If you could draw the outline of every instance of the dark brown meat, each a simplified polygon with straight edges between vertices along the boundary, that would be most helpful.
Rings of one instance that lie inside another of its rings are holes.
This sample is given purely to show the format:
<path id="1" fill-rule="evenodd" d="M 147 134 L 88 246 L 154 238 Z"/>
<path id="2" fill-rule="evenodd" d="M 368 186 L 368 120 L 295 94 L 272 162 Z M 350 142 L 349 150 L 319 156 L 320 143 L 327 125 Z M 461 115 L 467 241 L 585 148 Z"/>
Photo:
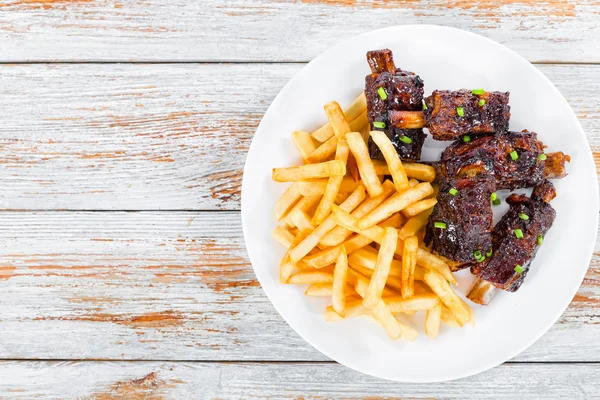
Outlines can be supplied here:
<path id="1" fill-rule="evenodd" d="M 543 156 L 545 146 L 537 138 L 537 133 L 525 131 L 521 132 L 506 132 L 478 137 L 467 143 L 462 140 L 457 141 L 444 150 L 441 157 L 442 166 L 441 171 L 448 177 L 461 176 L 475 168 L 485 169 L 493 174 L 498 189 L 511 189 L 527 187 L 531 187 L 541 183 L 546 178 L 558 178 L 566 175 L 565 162 L 571 159 L 562 153 L 554 153 Z M 516 160 L 511 157 L 512 151 L 516 151 Z"/>
<path id="2" fill-rule="evenodd" d="M 548 202 L 555 197 L 555 190 L 552 184 L 546 180 L 535 188 L 531 198 L 523 195 L 513 194 L 506 199 L 511 208 L 498 223 L 494 229 L 492 235 L 493 255 L 484 262 L 472 266 L 471 273 L 501 289 L 513 292 L 519 289 L 539 248 L 544 237 L 552 225 L 556 215 L 555 211 Z"/>
<path id="3" fill-rule="evenodd" d="M 441 180 L 439 188 L 438 202 L 435 206 L 428 222 L 424 241 L 426 245 L 432 245 L 432 250 L 437 254 L 451 261 L 451 265 L 455 270 L 468 267 L 478 262 L 478 258 L 484 257 L 492 245 L 491 233 L 493 228 L 493 215 L 490 202 L 490 195 L 495 189 L 493 178 L 485 173 L 468 178 L 448 179 Z M 443 223 L 442 227 L 436 227 L 436 223 Z"/>
<path id="4" fill-rule="evenodd" d="M 426 108 L 422 113 L 399 111 L 390 112 L 390 122 L 395 126 L 401 128 L 413 128 L 427 126 L 434 139 L 439 140 L 453 140 L 461 136 L 503 132 L 508 129 L 510 115 L 509 92 L 484 92 L 480 94 L 474 94 L 469 90 L 464 89 L 457 91 L 449 91 L 435 90 L 430 96 L 425 99 Z"/>
<path id="5" fill-rule="evenodd" d="M 392 128 L 389 119 L 389 112 L 393 110 L 422 110 L 423 105 L 423 81 L 414 73 L 397 69 L 394 64 L 392 54 L 389 49 L 367 52 L 367 59 L 373 73 L 365 77 L 365 93 L 367 101 L 367 114 L 372 130 L 382 130 L 389 136 L 402 159 L 416 160 L 420 158 L 421 150 L 425 137 L 422 129 L 408 130 Z M 376 145 L 369 138 L 369 147 L 372 158 L 383 159 Z M 385 99 L 379 94 L 382 88 Z M 383 125 L 383 127 L 374 126 L 374 123 Z"/>

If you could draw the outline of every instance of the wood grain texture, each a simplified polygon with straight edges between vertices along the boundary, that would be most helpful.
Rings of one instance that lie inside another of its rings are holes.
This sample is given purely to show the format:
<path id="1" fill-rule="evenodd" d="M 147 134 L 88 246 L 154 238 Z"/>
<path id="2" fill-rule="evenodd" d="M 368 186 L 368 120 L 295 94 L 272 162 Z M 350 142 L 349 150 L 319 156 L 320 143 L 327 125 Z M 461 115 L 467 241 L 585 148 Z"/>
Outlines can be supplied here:
<path id="1" fill-rule="evenodd" d="M 214 360 L 242 360 L 319 361 L 327 359 L 297 336 L 276 312 L 262 291 L 249 264 L 243 242 L 239 212 L 2 212 L 0 219 L 0 359 L 19 359 Z M 572 304 L 554 327 L 535 344 L 515 359 L 519 361 L 600 361 L 600 317 L 598 313 L 600 302 L 600 245 L 589 272 Z"/>
<path id="2" fill-rule="evenodd" d="M 356 400 L 445 399 L 517 399 L 597 398 L 597 383 L 600 378 L 600 369 L 597 365 L 583 364 L 505 364 L 493 370 L 461 380 L 434 384 L 401 384 L 373 378 L 333 363 L 290 364 L 205 363 L 111 362 L 0 362 L 0 375 L 5 378 L 0 383 L 0 397 L 19 399 L 41 398 L 48 399 L 168 399 L 294 399 L 311 400 L 334 399 Z"/>
<path id="3" fill-rule="evenodd" d="M 546 0 L 533 2 L 528 0 L 401 0 L 397 1 L 375 0 L 229 0 L 205 1 L 167 0 L 7 0 L 2 2 L 0 16 L 0 60 L 10 62 L 35 61 L 257 61 L 308 61 L 334 44 L 360 33 L 387 26 L 401 24 L 441 24 L 480 33 L 508 46 L 532 61 L 600 62 L 600 49 L 596 44 L 600 36 L 598 23 L 600 8 L 596 0 Z"/>
<path id="4" fill-rule="evenodd" d="M 3 98 L 0 104 L 0 187 L 0 209 L 137 210 L 239 210 L 242 171 L 246 153 L 256 128 L 271 101 L 287 81 L 302 68 L 303 64 L 251 64 L 67 65 L 0 65 L 0 85 L 3 89 Z M 579 117 L 594 150 L 600 151 L 600 97 L 600 65 L 539 65 L 540 70 L 552 80 L 565 96 Z"/>

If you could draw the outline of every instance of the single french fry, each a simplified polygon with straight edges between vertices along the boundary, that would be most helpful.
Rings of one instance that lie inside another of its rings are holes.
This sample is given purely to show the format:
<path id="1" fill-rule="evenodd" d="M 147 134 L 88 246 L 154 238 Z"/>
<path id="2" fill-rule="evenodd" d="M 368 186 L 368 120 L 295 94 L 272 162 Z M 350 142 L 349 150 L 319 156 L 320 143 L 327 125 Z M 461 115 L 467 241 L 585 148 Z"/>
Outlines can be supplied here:
<path id="1" fill-rule="evenodd" d="M 402 289 L 402 298 L 408 299 L 414 295 L 414 271 L 416 266 L 418 249 L 419 249 L 417 236 L 409 236 L 404 241 L 402 260 L 402 275 L 401 277 L 403 286 Z"/>
<path id="2" fill-rule="evenodd" d="M 325 161 L 329 159 L 335 152 L 337 148 L 338 138 L 337 136 L 333 136 L 318 147 L 308 158 L 309 162 L 314 163 L 320 163 Z"/>
<path id="3" fill-rule="evenodd" d="M 371 279 L 364 303 L 366 308 L 374 308 L 378 303 L 381 298 L 384 287 L 388 276 L 397 242 L 397 230 L 393 228 L 384 228 L 384 234 L 373 275 Z"/>
<path id="4" fill-rule="evenodd" d="M 333 292 L 333 283 L 315 283 L 308 287 L 305 292 L 305 296 L 322 297 L 331 297 Z M 346 289 L 345 287 L 347 298 L 356 295 L 354 288 L 350 285 L 346 283 Z"/>
<path id="5" fill-rule="evenodd" d="M 439 257 L 432 254 L 425 249 L 419 248 L 417 256 L 418 257 L 417 262 L 420 265 L 431 271 L 434 271 L 442 275 L 445 280 L 456 286 L 458 284 L 455 278 L 450 269 L 449 265 Z"/>
<path id="6" fill-rule="evenodd" d="M 332 306 L 335 311 L 342 316 L 345 314 L 346 300 L 346 286 L 348 267 L 348 261 L 345 247 L 342 246 L 341 250 L 336 263 L 334 271 L 334 279 L 332 287 L 333 291 L 332 296 Z"/>
<path id="7" fill-rule="evenodd" d="M 314 230 L 315 226 L 311 223 L 310 219 L 307 214 L 303 211 L 299 209 L 295 209 L 290 213 L 293 223 L 297 227 L 302 231 L 310 230 L 309 231 Z"/>
<path id="8" fill-rule="evenodd" d="M 386 134 L 381 131 L 371 131 L 370 136 L 381 151 L 384 157 L 393 180 L 397 191 L 399 192 L 410 187 L 407 175 L 404 170 L 403 165 L 398 155 L 394 146 Z"/>
<path id="9" fill-rule="evenodd" d="M 393 195 L 370 213 L 358 221 L 358 227 L 361 229 L 365 229 L 376 224 L 389 217 L 394 213 L 402 210 L 411 204 L 433 193 L 433 190 L 430 183 L 424 182 L 415 186 Z"/>
<path id="10" fill-rule="evenodd" d="M 347 303 L 344 316 L 342 316 L 335 311 L 332 306 L 328 306 L 325 311 L 325 317 L 326 321 L 337 321 L 346 319 L 353 318 L 364 315 L 368 315 L 362 303 L 362 299 L 353 300 L 347 301 Z"/>
<path id="11" fill-rule="evenodd" d="M 439 332 L 440 323 L 441 321 L 442 306 L 439 302 L 436 306 L 428 310 L 427 311 L 425 323 L 425 331 L 428 337 L 435 339 Z"/>
<path id="12" fill-rule="evenodd" d="M 401 283 L 401 279 L 395 276 L 388 275 L 383 293 L 384 296 L 396 296 L 396 293 L 401 293 L 402 284 Z M 372 277 L 374 270 L 355 264 L 349 264 L 352 269 L 364 276 L 370 278 Z M 390 293 L 390 289 L 394 291 Z M 394 292 L 394 295 L 389 294 Z"/>
<path id="13" fill-rule="evenodd" d="M 380 204 L 394 191 L 394 184 L 387 179 L 383 184 L 383 193 L 376 197 L 372 197 L 367 199 L 350 214 L 357 218 L 360 218 L 366 215 L 374 209 Z M 352 231 L 340 226 L 337 226 L 322 239 L 320 243 L 327 246 L 335 246 L 343 242 L 347 237 L 351 235 Z"/>
<path id="14" fill-rule="evenodd" d="M 369 155 L 368 149 L 362 137 L 359 132 L 347 132 L 346 137 L 351 151 L 355 158 L 362 181 L 370 196 L 371 197 L 379 196 L 383 192 L 383 188 L 376 173 L 373 164 Z"/>
<path id="15" fill-rule="evenodd" d="M 435 294 L 431 293 L 430 294 L 416 295 L 411 298 L 407 299 L 400 296 L 384 297 L 382 298 L 392 313 L 405 313 L 408 311 L 417 311 L 428 310 L 441 303 L 439 299 Z"/>
<path id="16" fill-rule="evenodd" d="M 399 231 L 398 235 L 400 239 L 405 239 L 406 237 L 415 235 L 418 232 L 427 224 L 429 217 L 434 208 L 430 208 L 410 218 Z"/>
<path id="17" fill-rule="evenodd" d="M 303 196 L 308 196 L 323 195 L 329 179 L 318 179 L 316 180 L 309 180 L 297 182 L 294 184 L 298 185 L 300 194 Z M 346 193 L 355 190 L 358 184 L 350 177 L 344 176 L 340 188 L 340 192 Z"/>
<path id="18" fill-rule="evenodd" d="M 459 327 L 461 326 L 456 319 L 453 313 L 444 305 L 442 305 L 441 317 L 441 321 L 452 327 Z"/>
<path id="19" fill-rule="evenodd" d="M 291 135 L 292 139 L 302 158 L 305 163 L 309 163 L 309 156 L 315 151 L 316 147 L 309 133 L 302 131 L 294 131 Z"/>
<path id="20" fill-rule="evenodd" d="M 324 108 L 333 131 L 334 135 L 331 137 L 315 150 L 309 157 L 309 161 L 315 163 L 324 161 L 332 154 L 336 151 L 338 142 L 339 139 L 343 139 L 350 130 L 349 124 L 345 117 L 343 112 L 338 103 L 334 101 L 325 105 Z"/>
<path id="21" fill-rule="evenodd" d="M 377 262 L 378 256 L 377 252 L 373 253 L 365 248 L 358 250 L 351 254 L 348 261 L 352 267 L 358 266 L 366 268 L 372 271 L 375 269 Z M 399 260 L 392 259 L 390 266 L 389 275 L 390 276 L 401 278 L 402 274 L 402 264 Z"/>
<path id="22" fill-rule="evenodd" d="M 335 263 L 338 257 L 341 250 L 341 246 L 338 246 L 326 249 L 304 258 L 302 259 L 308 266 L 319 269 Z"/>
<path id="23" fill-rule="evenodd" d="M 436 171 L 434 167 L 428 165 L 404 161 L 403 160 L 402 164 L 406 173 L 408 177 L 416 179 L 420 181 L 430 182 L 434 182 L 436 175 Z M 377 160 L 373 160 L 373 161 L 377 175 L 391 175 L 387 165 L 384 161 Z"/>
<path id="24" fill-rule="evenodd" d="M 287 283 L 292 284 L 304 284 L 327 283 L 333 283 L 333 275 L 329 273 L 318 271 L 302 271 L 291 275 L 287 281 Z"/>
<path id="25" fill-rule="evenodd" d="M 417 180 L 413 178 L 410 178 L 409 181 L 409 186 L 412 187 L 413 187 L 419 184 L 420 182 Z"/>
<path id="26" fill-rule="evenodd" d="M 273 237 L 282 245 L 287 249 L 289 249 L 292 245 L 294 241 L 294 236 L 290 231 L 285 228 L 281 226 L 277 226 L 273 232 Z"/>
<path id="27" fill-rule="evenodd" d="M 330 215 L 317 227 L 300 243 L 296 246 L 290 249 L 290 258 L 292 262 L 296 263 L 299 261 L 311 251 L 328 232 L 334 228 L 336 224 L 333 215 Z M 338 207 L 345 212 L 351 212 L 365 197 L 365 188 L 360 184 L 355 191 Z"/>
<path id="28" fill-rule="evenodd" d="M 344 162 L 336 160 L 313 164 L 308 164 L 296 167 L 280 168 L 274 168 L 272 174 L 272 180 L 279 182 L 285 182 L 306 180 L 307 179 L 322 178 L 334 176 L 343 176 L 346 172 L 346 166 Z"/>
<path id="29" fill-rule="evenodd" d="M 316 225 L 320 224 L 329 214 L 332 206 L 339 191 L 343 180 L 343 176 L 331 176 L 329 179 L 323 195 L 312 219 L 312 223 Z M 345 139 L 340 138 L 338 141 L 335 159 L 336 160 L 346 163 L 348 159 L 349 151 L 348 145 Z"/>
<path id="30" fill-rule="evenodd" d="M 368 277 L 362 274 L 353 268 L 349 268 L 348 271 L 347 281 L 355 290 L 358 295 L 364 299 L 366 295 L 369 285 L 370 279 L 369 281 L 370 275 Z M 396 296 L 400 293 L 387 287 L 385 287 L 382 295 L 389 296 Z"/>
<path id="31" fill-rule="evenodd" d="M 402 212 L 403 215 L 408 218 L 415 216 L 425 211 L 433 208 L 437 203 L 437 198 L 428 198 L 416 202 L 406 207 Z"/>
<path id="32" fill-rule="evenodd" d="M 469 307 L 459 298 L 441 274 L 433 271 L 427 271 L 424 276 L 425 283 L 433 290 L 440 299 L 452 312 L 460 325 L 463 325 L 471 319 L 471 315 Z"/>
<path id="33" fill-rule="evenodd" d="M 296 227 L 292 220 L 292 214 L 293 216 L 296 209 L 297 209 L 309 214 L 310 210 L 317 205 L 321 196 L 319 195 L 312 196 L 302 197 L 298 203 L 288 212 L 282 220 L 284 223 L 290 227 Z"/>
<path id="34" fill-rule="evenodd" d="M 378 224 L 379 226 L 384 227 L 390 227 L 398 229 L 401 228 L 404 222 L 404 217 L 399 213 L 394 213 L 392 216 Z"/>
<path id="35" fill-rule="evenodd" d="M 364 114 L 366 118 L 366 98 L 364 92 L 357 97 L 354 101 L 343 113 L 347 121 L 353 121 L 357 119 Z M 323 126 L 312 133 L 313 138 L 320 142 L 324 142 L 330 138 L 335 135 L 333 128 L 330 122 L 329 122 Z"/>
<path id="36" fill-rule="evenodd" d="M 384 302 L 379 298 L 376 305 L 369 310 L 371 315 L 382 325 L 390 338 L 395 340 L 396 339 L 401 338 L 408 341 L 413 341 L 418 337 L 418 332 L 413 328 L 397 320 L 390 311 Z"/>
<path id="37" fill-rule="evenodd" d="M 300 192 L 298 183 L 292 183 L 288 188 L 278 200 L 275 206 L 275 215 L 277 221 L 281 220 L 290 209 L 300 200 L 302 196 Z"/>
<path id="38" fill-rule="evenodd" d="M 364 140 L 368 139 L 368 137 L 366 137 L 362 134 L 364 133 L 368 134 L 369 130 L 369 124 L 367 114 L 368 113 L 364 112 L 354 120 L 350 122 L 350 131 L 353 132 L 360 132 L 363 137 Z"/>

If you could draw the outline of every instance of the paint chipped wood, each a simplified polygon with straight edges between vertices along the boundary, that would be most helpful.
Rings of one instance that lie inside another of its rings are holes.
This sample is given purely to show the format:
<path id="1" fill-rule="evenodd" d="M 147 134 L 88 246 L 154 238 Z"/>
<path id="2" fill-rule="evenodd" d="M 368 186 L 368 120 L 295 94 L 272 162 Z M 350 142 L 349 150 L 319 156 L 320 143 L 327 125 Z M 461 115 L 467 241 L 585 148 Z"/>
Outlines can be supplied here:
<path id="1" fill-rule="evenodd" d="M 105 0 L 95 1 L 73 0 L 8 0 L 2 2 L 0 17 L 0 60 L 7 62 L 38 61 L 268 61 L 308 61 L 333 45 L 360 33 L 396 24 L 437 24 L 455 27 L 479 33 L 506 45 L 532 61 L 600 62 L 600 47 L 592 45 L 600 38 L 597 28 L 598 4 L 593 0 L 546 0 L 533 2 L 528 0 L 403 0 L 397 1 L 375 0 L 220 0 L 192 2 L 183 0 Z M 267 20 L 269 29 L 259 29 Z"/>

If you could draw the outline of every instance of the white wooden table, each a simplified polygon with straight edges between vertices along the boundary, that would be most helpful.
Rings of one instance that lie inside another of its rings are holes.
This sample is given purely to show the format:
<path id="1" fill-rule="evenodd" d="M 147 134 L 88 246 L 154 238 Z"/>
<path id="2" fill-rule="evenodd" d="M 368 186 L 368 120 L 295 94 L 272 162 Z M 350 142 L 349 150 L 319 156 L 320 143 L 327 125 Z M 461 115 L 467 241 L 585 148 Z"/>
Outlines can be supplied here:
<path id="1" fill-rule="evenodd" d="M 245 155 L 260 118 L 278 91 L 305 63 L 335 43 L 361 32 L 389 25 L 416 23 L 442 24 L 474 31 L 503 43 L 530 60 L 557 85 L 580 118 L 596 157 L 600 160 L 600 8 L 597 0 L 546 1 L 348 0 L 2 0 L 0 10 L 0 398 L 134 398 L 138 399 L 187 398 L 383 399 L 394 398 L 591 398 L 600 395 L 600 253 L 595 253 L 588 274 L 570 307 L 551 330 L 530 348 L 506 364 L 475 377 L 442 384 L 397 384 L 366 377 L 330 361 L 297 336 L 270 305 L 252 272 L 243 243 L 239 211 L 242 171 Z"/>

